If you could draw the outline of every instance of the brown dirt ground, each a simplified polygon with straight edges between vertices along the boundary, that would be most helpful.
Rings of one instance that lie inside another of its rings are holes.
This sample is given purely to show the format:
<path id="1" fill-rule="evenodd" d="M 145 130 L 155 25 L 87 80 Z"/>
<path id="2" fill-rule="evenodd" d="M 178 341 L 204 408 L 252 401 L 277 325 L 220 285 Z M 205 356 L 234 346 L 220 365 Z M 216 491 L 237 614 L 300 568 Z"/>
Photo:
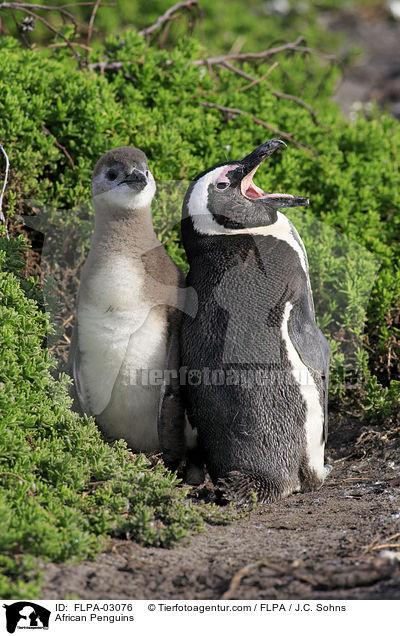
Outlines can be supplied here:
<path id="1" fill-rule="evenodd" d="M 205 532 L 189 538 L 173 549 L 145 548 L 129 541 L 112 540 L 107 549 L 94 561 L 87 561 L 80 564 L 43 564 L 45 582 L 40 598 L 51 599 L 77 598 L 85 599 L 400 599 L 400 442 L 397 431 L 387 432 L 361 428 L 355 421 L 337 419 L 332 425 L 332 432 L 326 455 L 333 468 L 322 489 L 316 492 L 296 494 L 275 504 L 259 506 L 242 519 L 227 526 L 207 526 Z"/>
<path id="2" fill-rule="evenodd" d="M 399 429 L 389 432 L 371 427 L 362 429 L 357 420 L 338 416 L 331 420 L 327 456 L 333 468 L 322 489 L 316 492 L 296 494 L 278 503 L 257 508 L 246 517 L 227 526 L 208 526 L 205 533 L 189 538 L 171 550 L 141 547 L 129 541 L 112 540 L 107 549 L 95 561 L 72 565 L 47 564 L 42 566 L 45 581 L 41 597 L 47 599 L 79 598 L 88 599 L 400 599 L 400 450 Z M 359 42 L 366 52 L 340 84 L 336 98 L 347 114 L 353 101 L 375 99 L 385 103 L 396 116 L 400 99 L 397 82 L 400 75 L 400 60 L 394 56 L 400 34 L 400 25 L 378 15 L 341 13 L 330 17 L 328 27 L 347 32 L 347 46 Z"/>

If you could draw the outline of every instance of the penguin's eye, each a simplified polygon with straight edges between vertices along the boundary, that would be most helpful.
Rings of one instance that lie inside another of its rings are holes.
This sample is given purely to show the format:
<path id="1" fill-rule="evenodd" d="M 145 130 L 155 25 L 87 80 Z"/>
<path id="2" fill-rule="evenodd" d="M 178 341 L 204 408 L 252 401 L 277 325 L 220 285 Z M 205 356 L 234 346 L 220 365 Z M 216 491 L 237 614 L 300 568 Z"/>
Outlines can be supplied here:
<path id="1" fill-rule="evenodd" d="M 111 169 L 107 171 L 106 176 L 108 180 L 112 181 L 116 179 L 118 175 L 116 171 L 112 169 Z"/>
<path id="2" fill-rule="evenodd" d="M 149 175 L 149 170 L 146 170 L 146 174 L 145 172 L 147 178 Z"/>
<path id="3" fill-rule="evenodd" d="M 228 188 L 230 184 L 227 182 L 218 182 L 215 187 L 219 190 L 224 190 Z"/>

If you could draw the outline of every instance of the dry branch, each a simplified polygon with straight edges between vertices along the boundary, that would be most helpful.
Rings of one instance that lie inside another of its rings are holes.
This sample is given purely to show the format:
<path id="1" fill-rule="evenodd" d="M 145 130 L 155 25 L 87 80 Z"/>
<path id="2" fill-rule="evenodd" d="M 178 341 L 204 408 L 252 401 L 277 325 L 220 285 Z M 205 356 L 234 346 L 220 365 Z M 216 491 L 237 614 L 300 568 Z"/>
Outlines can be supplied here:
<path id="1" fill-rule="evenodd" d="M 20 30 L 20 25 L 18 22 L 17 18 L 16 18 L 14 10 L 10 9 L 10 11 L 11 15 L 16 27 L 19 32 L 22 39 L 25 45 L 28 49 L 32 48 L 30 43 L 28 39 L 27 39 L 23 30 Z"/>
<path id="2" fill-rule="evenodd" d="M 43 23 L 43 24 L 57 36 L 64 40 L 78 62 L 81 67 L 80 54 L 76 50 L 70 39 L 66 36 L 60 31 L 56 28 L 51 25 L 47 20 L 38 14 L 30 10 L 24 5 L 16 3 L 3 3 L 0 5 L 0 9 L 5 8 L 16 10 L 20 10 Z M 76 25 L 76 22 L 73 23 Z"/>
<path id="3" fill-rule="evenodd" d="M 258 78 L 253 78 L 251 82 L 245 86 L 238 89 L 238 92 L 241 92 L 247 90 L 257 84 L 261 82 L 269 76 L 269 75 L 279 64 L 278 62 L 274 62 L 264 75 Z"/>
<path id="4" fill-rule="evenodd" d="M 91 2 L 83 2 L 71 3 L 59 6 L 53 6 L 20 2 L 0 2 L 0 10 L 9 10 L 13 18 L 20 33 L 21 38 L 27 47 L 32 48 L 15 17 L 14 12 L 21 11 L 31 18 L 33 24 L 37 20 L 43 24 L 53 33 L 55 37 L 63 40 L 65 45 L 69 47 L 74 56 L 77 60 L 81 69 L 82 67 L 81 56 L 75 47 L 82 46 L 74 42 L 60 30 L 45 19 L 38 11 L 56 12 L 64 21 L 68 20 L 73 24 L 76 33 L 79 26 L 88 31 L 88 44 L 90 41 L 94 28 L 93 24 L 97 9 L 101 6 L 114 6 L 115 3 L 105 3 L 100 0 L 96 0 Z M 81 23 L 67 8 L 77 6 L 93 6 L 93 9 L 89 24 Z"/>
<path id="5" fill-rule="evenodd" d="M 201 105 L 207 108 L 213 108 L 219 110 L 227 116 L 231 116 L 240 115 L 247 116 L 251 118 L 253 122 L 266 128 L 271 131 L 278 136 L 282 137 L 297 147 L 301 148 L 310 154 L 313 152 L 305 145 L 298 142 L 294 140 L 291 134 L 279 130 L 270 125 L 264 121 L 256 117 L 250 113 L 236 108 L 225 107 L 209 102 L 200 102 Z"/>
<path id="6" fill-rule="evenodd" d="M 165 24 L 176 17 L 174 15 L 182 9 L 188 9 L 190 12 L 195 6 L 200 12 L 200 8 L 198 4 L 198 0 L 188 0 L 186 1 L 179 2 L 171 7 L 161 16 L 157 20 L 154 24 L 138 32 L 139 35 L 144 36 L 148 36 Z"/>
<path id="7" fill-rule="evenodd" d="M 240 88 L 238 92 L 246 90 L 266 79 L 273 69 L 277 67 L 279 63 L 275 62 L 262 77 L 256 78 L 225 61 L 221 63 L 224 67 L 249 80 L 250 80 L 250 84 Z M 266 89 L 279 99 L 284 99 L 296 102 L 299 105 L 306 109 L 310 114 L 315 124 L 323 128 L 328 128 L 318 120 L 316 112 L 306 103 L 302 99 L 291 94 L 283 93 L 277 91 L 269 87 Z"/>
<path id="8" fill-rule="evenodd" d="M 7 240 L 9 237 L 6 220 L 2 207 L 3 203 L 3 199 L 4 195 L 7 185 L 9 169 L 9 159 L 7 154 L 2 144 L 0 144 L 0 149 L 3 154 L 5 158 L 6 164 L 4 180 L 0 196 L 0 221 L 4 224 Z"/>
<path id="9" fill-rule="evenodd" d="M 87 45 L 89 47 L 92 36 L 94 23 L 94 20 L 98 9 L 101 4 L 101 0 L 97 0 L 93 8 L 89 22 L 88 28 Z"/>
<path id="10" fill-rule="evenodd" d="M 363 554 L 366 554 L 372 551 L 381 550 L 396 547 L 400 547 L 399 543 L 392 544 L 391 541 L 400 538 L 400 531 L 386 538 L 383 543 L 377 543 L 382 539 L 376 538 L 368 545 L 364 549 Z"/>
<path id="11" fill-rule="evenodd" d="M 229 70 L 233 71 L 233 72 L 246 79 L 253 82 L 257 79 L 253 77 L 253 76 L 238 68 L 226 61 L 224 61 L 220 64 Z"/>
<path id="12" fill-rule="evenodd" d="M 35 46 L 35 51 L 46 50 L 44 49 L 55 48 L 59 48 L 64 47 L 69 45 L 65 42 L 54 42 L 56 43 L 51 43 L 41 47 Z M 88 51 L 92 50 L 92 48 L 87 46 L 87 45 L 81 43 L 75 42 L 74 45 L 76 47 L 82 48 Z"/>
<path id="13" fill-rule="evenodd" d="M 55 136 L 42 124 L 41 127 L 44 134 L 53 137 L 54 141 L 54 144 L 62 151 L 69 161 L 73 169 L 75 169 L 75 165 L 69 153 L 65 147 L 59 143 Z"/>
<path id="14" fill-rule="evenodd" d="M 323 124 L 318 120 L 316 112 L 309 105 L 299 98 L 293 95 L 279 92 L 273 89 L 269 88 L 268 89 L 271 93 L 279 99 L 284 99 L 296 102 L 298 104 L 307 110 L 310 114 L 315 124 L 323 128 L 327 129 L 328 127 Z"/>
<path id="15" fill-rule="evenodd" d="M 301 42 L 305 41 L 304 36 L 299 36 L 295 41 L 257 53 L 250 53 L 236 54 L 234 53 L 216 57 L 196 60 L 191 63 L 198 66 L 203 65 L 210 66 L 216 64 L 222 64 L 230 60 L 248 61 L 261 60 L 285 51 L 299 51 L 317 55 L 329 60 L 335 60 L 336 56 L 323 53 L 305 46 L 299 46 Z"/>
<path id="16" fill-rule="evenodd" d="M 263 59 L 286 50 L 295 51 L 300 50 L 319 55 L 334 60 L 334 56 L 327 55 L 306 47 L 299 47 L 300 42 L 306 41 L 301 35 L 293 42 L 258 53 L 236 54 L 235 53 L 213 58 L 206 58 L 203 60 L 197 60 L 192 63 L 198 65 L 205 64 L 210 73 L 213 65 L 220 65 L 251 82 L 249 84 L 238 89 L 238 92 L 247 90 L 267 78 L 270 73 L 279 63 L 275 62 L 262 77 L 257 78 L 231 64 L 228 60 L 232 60 L 247 61 Z M 318 121 L 316 110 L 314 110 L 300 98 L 290 94 L 279 92 L 269 87 L 266 89 L 279 99 L 284 99 L 296 102 L 299 105 L 307 110 L 310 114 L 315 124 L 323 128 L 328 128 Z"/>
<path id="17" fill-rule="evenodd" d="M 74 15 L 66 9 L 66 7 L 87 6 L 91 6 L 95 5 L 102 6 L 114 6 L 116 3 L 110 3 L 96 2 L 94 0 L 91 2 L 82 2 L 70 3 L 58 6 L 52 6 L 18 2 L 0 2 L 0 10 L 5 9 L 18 10 L 26 12 L 27 9 L 31 11 L 36 10 L 54 11 L 66 17 L 75 24 L 82 26 L 87 29 L 91 27 L 76 19 Z"/>

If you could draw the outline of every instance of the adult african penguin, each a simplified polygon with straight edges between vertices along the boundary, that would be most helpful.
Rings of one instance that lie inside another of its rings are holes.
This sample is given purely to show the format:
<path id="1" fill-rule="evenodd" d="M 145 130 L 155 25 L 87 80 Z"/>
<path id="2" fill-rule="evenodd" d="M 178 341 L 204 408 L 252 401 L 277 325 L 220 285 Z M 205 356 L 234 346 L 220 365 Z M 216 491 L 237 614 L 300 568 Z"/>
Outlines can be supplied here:
<path id="1" fill-rule="evenodd" d="M 92 189 L 95 212 L 95 224 L 89 253 L 81 272 L 76 321 L 70 351 L 70 372 L 74 379 L 76 409 L 94 418 L 107 439 L 124 439 L 134 451 L 163 452 L 166 465 L 172 469 L 177 468 L 185 452 L 184 426 L 185 421 L 176 374 L 169 382 L 163 384 L 165 370 L 176 370 L 179 363 L 178 325 L 186 291 L 183 275 L 165 251 L 155 235 L 152 222 L 151 205 L 156 189 L 155 181 L 148 167 L 146 155 L 135 147 L 121 147 L 108 151 L 96 164 L 92 178 Z"/>
<path id="2" fill-rule="evenodd" d="M 218 164 L 198 175 L 189 187 L 183 202 L 182 237 L 190 267 L 187 284 L 194 288 L 198 296 L 198 310 L 195 317 L 184 314 L 181 326 L 180 340 L 184 401 L 190 423 L 197 430 L 198 442 L 212 480 L 230 497 L 245 501 L 254 489 L 260 501 L 270 502 L 300 490 L 316 489 L 323 483 L 327 470 L 324 466 L 324 447 L 327 435 L 327 401 L 330 346 L 316 324 L 305 248 L 294 226 L 278 209 L 309 204 L 307 198 L 277 193 L 266 193 L 254 184 L 253 177 L 260 164 L 278 148 L 286 147 L 282 141 L 272 138 L 243 159 Z"/>

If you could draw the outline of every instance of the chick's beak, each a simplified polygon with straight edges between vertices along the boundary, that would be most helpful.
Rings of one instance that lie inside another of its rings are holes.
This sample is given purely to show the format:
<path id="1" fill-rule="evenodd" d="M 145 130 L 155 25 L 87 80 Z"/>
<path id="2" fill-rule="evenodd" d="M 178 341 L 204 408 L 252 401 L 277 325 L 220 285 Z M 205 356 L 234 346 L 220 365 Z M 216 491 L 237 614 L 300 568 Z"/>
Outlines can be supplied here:
<path id="1" fill-rule="evenodd" d="M 133 189 L 138 190 L 142 190 L 147 184 L 148 180 L 145 174 L 139 170 L 135 168 L 132 172 L 125 177 L 119 184 L 126 184 Z"/>

